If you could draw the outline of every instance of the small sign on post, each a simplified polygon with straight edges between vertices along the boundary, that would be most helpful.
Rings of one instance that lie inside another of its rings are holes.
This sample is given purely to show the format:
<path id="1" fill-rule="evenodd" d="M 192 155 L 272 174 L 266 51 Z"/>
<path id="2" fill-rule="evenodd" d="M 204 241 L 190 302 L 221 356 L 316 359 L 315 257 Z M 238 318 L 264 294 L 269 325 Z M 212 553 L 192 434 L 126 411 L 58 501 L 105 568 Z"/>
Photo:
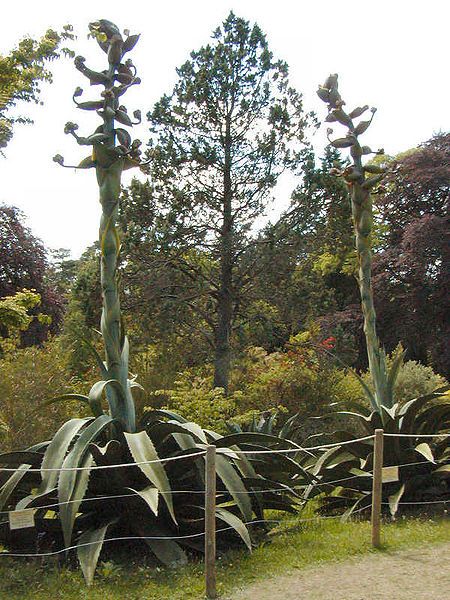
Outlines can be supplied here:
<path id="1" fill-rule="evenodd" d="M 382 483 L 388 483 L 395 482 L 399 481 L 399 467 L 397 466 L 388 466 L 382 468 Z"/>
<path id="2" fill-rule="evenodd" d="M 35 513 L 35 509 L 25 509 L 21 510 L 9 511 L 9 522 L 10 530 L 14 530 L 34 527 L 35 525 L 34 517 Z"/>

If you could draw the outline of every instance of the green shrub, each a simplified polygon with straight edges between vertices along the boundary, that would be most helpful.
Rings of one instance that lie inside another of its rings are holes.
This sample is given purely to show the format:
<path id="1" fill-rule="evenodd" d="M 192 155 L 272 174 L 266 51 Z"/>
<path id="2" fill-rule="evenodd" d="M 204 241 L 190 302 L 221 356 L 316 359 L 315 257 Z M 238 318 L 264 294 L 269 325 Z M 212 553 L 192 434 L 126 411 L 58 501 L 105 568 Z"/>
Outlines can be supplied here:
<path id="1" fill-rule="evenodd" d="M 83 412 L 83 407 L 78 402 L 72 403 L 64 402 L 52 404 L 42 409 L 42 404 L 63 393 L 77 391 L 80 387 L 80 382 L 74 378 L 69 377 L 67 371 L 66 356 L 56 339 L 52 339 L 41 348 L 33 347 L 18 350 L 0 359 L 0 420 L 4 422 L 3 439 L 0 438 L 2 449 L 8 449 L 29 446 L 36 442 L 49 438 L 68 417 Z"/>
<path id="2" fill-rule="evenodd" d="M 238 410 L 240 414 L 255 410 L 260 411 L 273 410 L 281 406 L 286 410 L 286 418 L 299 412 L 299 420 L 304 421 L 309 417 L 318 416 L 328 412 L 330 403 L 345 400 L 351 400 L 359 396 L 353 383 L 341 384 L 347 379 L 344 371 L 335 367 L 315 348 L 303 345 L 297 336 L 292 338 L 285 351 L 268 354 L 261 348 L 248 348 L 240 363 L 236 366 L 233 383 L 234 389 L 240 389 L 242 398 L 238 400 Z"/>
<path id="3" fill-rule="evenodd" d="M 198 376 L 193 369 L 183 372 L 170 390 L 158 390 L 149 396 L 153 399 L 152 406 L 164 408 L 176 412 L 186 419 L 198 423 L 201 427 L 215 430 L 221 433 L 226 433 L 226 422 L 237 414 L 240 392 L 235 392 L 232 396 L 225 397 L 223 388 L 212 388 L 212 376 Z"/>
<path id="4" fill-rule="evenodd" d="M 431 367 L 423 365 L 415 361 L 410 360 L 404 363 L 399 372 L 394 390 L 394 398 L 396 402 L 405 402 L 414 398 L 430 393 L 446 384 L 446 380 L 441 376 L 435 373 Z"/>

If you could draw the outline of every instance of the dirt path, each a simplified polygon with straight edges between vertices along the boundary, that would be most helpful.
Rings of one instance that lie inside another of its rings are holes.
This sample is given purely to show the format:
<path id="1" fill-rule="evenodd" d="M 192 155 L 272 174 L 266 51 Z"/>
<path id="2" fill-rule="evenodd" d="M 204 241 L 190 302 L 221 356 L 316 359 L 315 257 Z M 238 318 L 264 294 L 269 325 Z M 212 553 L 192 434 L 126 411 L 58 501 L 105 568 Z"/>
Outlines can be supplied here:
<path id="1" fill-rule="evenodd" d="M 309 567 L 296 573 L 265 580 L 233 594 L 230 600 L 446 600 L 450 598 L 450 543 L 447 544 L 395 552 L 388 552 L 357 557 L 341 562 L 325 564 L 319 567 Z"/>

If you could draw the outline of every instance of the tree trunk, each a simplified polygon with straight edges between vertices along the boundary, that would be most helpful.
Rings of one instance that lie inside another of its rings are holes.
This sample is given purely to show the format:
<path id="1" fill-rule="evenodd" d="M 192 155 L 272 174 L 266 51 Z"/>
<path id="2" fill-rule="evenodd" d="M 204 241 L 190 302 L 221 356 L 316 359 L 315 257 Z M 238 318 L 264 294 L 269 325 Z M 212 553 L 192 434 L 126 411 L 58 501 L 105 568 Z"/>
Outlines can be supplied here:
<path id="1" fill-rule="evenodd" d="M 217 308 L 218 321 L 215 336 L 215 358 L 214 387 L 222 387 L 227 395 L 231 365 L 231 348 L 230 344 L 231 328 L 233 317 L 233 231 L 232 206 L 231 163 L 231 133 L 230 118 L 228 117 L 226 122 L 223 203 L 223 218 L 220 241 L 220 287 Z"/>

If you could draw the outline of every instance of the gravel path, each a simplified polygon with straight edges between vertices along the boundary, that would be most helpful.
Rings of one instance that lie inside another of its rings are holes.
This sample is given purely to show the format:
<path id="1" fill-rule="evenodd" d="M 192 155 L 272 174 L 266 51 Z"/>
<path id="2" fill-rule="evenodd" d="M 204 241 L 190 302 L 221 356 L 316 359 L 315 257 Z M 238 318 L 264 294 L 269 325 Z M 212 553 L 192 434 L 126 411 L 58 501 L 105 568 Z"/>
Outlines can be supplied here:
<path id="1" fill-rule="evenodd" d="M 450 600 L 450 543 L 447 544 L 394 552 L 388 552 L 357 557 L 341 562 L 306 568 L 294 573 L 283 576 L 271 578 L 253 585 L 232 595 L 230 600 Z"/>

